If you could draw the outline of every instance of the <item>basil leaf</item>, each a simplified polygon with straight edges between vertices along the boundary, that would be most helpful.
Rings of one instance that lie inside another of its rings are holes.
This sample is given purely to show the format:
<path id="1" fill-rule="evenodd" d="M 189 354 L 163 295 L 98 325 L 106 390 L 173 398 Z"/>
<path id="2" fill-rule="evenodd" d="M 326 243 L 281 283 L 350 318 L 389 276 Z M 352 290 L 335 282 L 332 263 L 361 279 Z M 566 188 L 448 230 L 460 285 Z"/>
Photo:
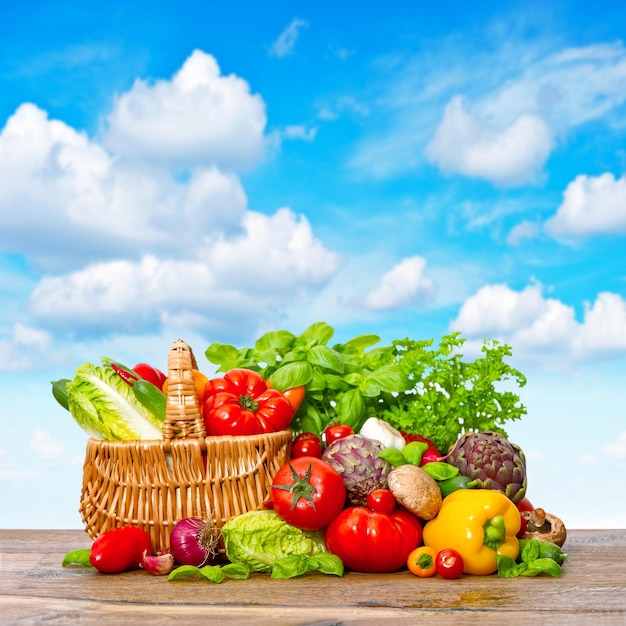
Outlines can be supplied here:
<path id="1" fill-rule="evenodd" d="M 235 579 L 249 579 L 251 571 L 246 564 L 238 562 L 233 563 L 229 563 L 222 566 L 221 570 L 223 574 L 230 578 Z"/>
<path id="2" fill-rule="evenodd" d="M 409 443 L 404 447 L 402 451 L 407 463 L 419 466 L 424 452 L 429 448 L 427 443 L 418 441 L 414 441 Z"/>
<path id="3" fill-rule="evenodd" d="M 513 578 L 519 576 L 519 567 L 517 563 L 510 557 L 503 555 L 497 555 L 495 556 L 497 567 L 498 575 L 502 578 Z"/>
<path id="4" fill-rule="evenodd" d="M 393 447 L 387 447 L 379 452 L 378 456 L 383 459 L 389 463 L 394 467 L 397 467 L 402 465 L 407 464 L 407 460 L 404 455 L 403 452 Z"/>
<path id="5" fill-rule="evenodd" d="M 192 577 L 200 575 L 200 570 L 198 567 L 190 565 L 183 565 L 171 571 L 168 576 L 167 580 L 170 581 L 179 580 L 179 579 Z"/>
<path id="6" fill-rule="evenodd" d="M 446 462 L 434 461 L 426 464 L 422 466 L 422 469 L 428 473 L 433 478 L 438 481 L 453 478 L 459 474 L 459 468 Z"/>
<path id="7" fill-rule="evenodd" d="M 379 396 L 381 392 L 381 388 L 379 386 L 367 379 L 361 382 L 358 387 L 364 397 L 369 397 L 374 398 Z"/>
<path id="8" fill-rule="evenodd" d="M 408 389 L 409 385 L 408 380 L 399 364 L 393 363 L 378 368 L 367 377 L 368 382 L 372 383 L 378 386 L 381 390 L 389 393 Z"/>
<path id="9" fill-rule="evenodd" d="M 327 346 L 319 345 L 314 345 L 309 351 L 307 357 L 308 362 L 340 374 L 344 372 L 344 365 L 339 353 Z"/>
<path id="10" fill-rule="evenodd" d="M 216 565 L 207 565 L 199 569 L 199 575 L 204 578 L 214 583 L 220 583 L 225 579 L 225 574 L 220 566 Z"/>
<path id="11" fill-rule="evenodd" d="M 211 343 L 205 352 L 206 358 L 212 363 L 220 365 L 237 361 L 239 358 L 239 350 L 232 345 L 216 343 Z"/>
<path id="12" fill-rule="evenodd" d="M 270 378 L 272 386 L 278 390 L 283 391 L 296 387 L 307 385 L 313 379 L 313 369 L 309 363 L 300 361 L 284 364 L 272 374 Z"/>
<path id="13" fill-rule="evenodd" d="M 79 566 L 92 567 L 90 562 L 91 548 L 85 548 L 73 550 L 67 553 L 62 562 L 62 566 L 79 565 Z"/>
<path id="14" fill-rule="evenodd" d="M 271 350 L 283 354 L 290 348 L 295 338 L 295 337 L 291 332 L 284 330 L 280 330 L 276 331 L 271 331 L 266 333 L 257 340 L 255 344 L 255 349 L 260 352 Z"/>
<path id="15" fill-rule="evenodd" d="M 343 576 L 344 572 L 344 567 L 343 563 L 339 557 L 330 553 L 322 553 L 313 554 L 309 559 L 309 569 L 318 571 L 325 574 L 340 576 Z"/>
<path id="16" fill-rule="evenodd" d="M 340 395 L 336 409 L 340 422 L 354 427 L 358 424 L 365 408 L 363 397 L 358 389 L 352 389 Z"/>
<path id="17" fill-rule="evenodd" d="M 317 344 L 320 345 L 327 344 L 334 334 L 334 330 L 331 326 L 324 322 L 316 322 L 307 328 L 299 338 L 303 340 L 309 345 Z"/>
<path id="18" fill-rule="evenodd" d="M 306 555 L 300 554 L 294 554 L 278 559 L 274 564 L 271 571 L 271 578 L 280 579 L 287 579 L 302 575 L 309 571 L 309 559 Z"/>
<path id="19" fill-rule="evenodd" d="M 543 573 L 553 577 L 560 577 L 562 574 L 561 566 L 555 561 L 549 558 L 539 558 L 527 564 L 528 570 L 520 575 L 527 576 L 534 576 Z"/>
<path id="20" fill-rule="evenodd" d="M 380 342 L 381 338 L 377 335 L 373 334 L 364 334 L 355 337 L 347 341 L 344 345 L 355 348 L 359 354 L 363 354 L 365 349 Z"/>
<path id="21" fill-rule="evenodd" d="M 540 557 L 540 551 L 539 540 L 533 539 L 527 542 L 524 546 L 521 553 L 521 558 L 522 562 L 529 563 L 533 562 Z"/>

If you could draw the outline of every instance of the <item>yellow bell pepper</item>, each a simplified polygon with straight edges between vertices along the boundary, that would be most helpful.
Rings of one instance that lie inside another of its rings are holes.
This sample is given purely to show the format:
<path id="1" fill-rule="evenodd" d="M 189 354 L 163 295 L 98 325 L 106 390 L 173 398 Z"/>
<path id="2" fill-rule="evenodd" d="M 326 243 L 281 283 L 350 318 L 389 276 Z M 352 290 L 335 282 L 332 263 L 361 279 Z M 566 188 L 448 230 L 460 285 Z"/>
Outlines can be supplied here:
<path id="1" fill-rule="evenodd" d="M 437 551 L 447 548 L 452 548 L 460 553 L 464 561 L 464 572 L 468 574 L 487 575 L 497 571 L 496 555 L 505 555 L 515 560 L 519 553 L 519 542 L 516 536 L 520 528 L 521 519 L 519 511 L 514 503 L 500 491 L 484 489 L 462 489 L 453 492 L 443 499 L 442 505 L 437 517 L 425 524 L 423 531 L 423 543 Z"/>

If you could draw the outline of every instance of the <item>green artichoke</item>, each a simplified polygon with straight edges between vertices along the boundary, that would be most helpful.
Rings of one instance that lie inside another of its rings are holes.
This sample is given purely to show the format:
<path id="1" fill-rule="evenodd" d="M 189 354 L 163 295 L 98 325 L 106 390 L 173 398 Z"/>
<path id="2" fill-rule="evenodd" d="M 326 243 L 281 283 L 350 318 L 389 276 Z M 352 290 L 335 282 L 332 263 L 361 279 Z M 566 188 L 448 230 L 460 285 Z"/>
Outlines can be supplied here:
<path id="1" fill-rule="evenodd" d="M 365 505 L 367 496 L 372 489 L 388 487 L 387 477 L 392 468 L 389 462 L 378 456 L 384 447 L 381 443 L 359 434 L 354 434 L 334 441 L 324 451 L 322 459 L 332 466 L 342 477 L 347 493 L 347 504 L 351 506 Z"/>
<path id="2" fill-rule="evenodd" d="M 520 447 L 512 443 L 503 435 L 489 431 L 484 432 L 469 432 L 464 434 L 457 440 L 448 457 L 447 462 L 459 468 L 461 474 L 476 482 L 475 487 L 503 491 L 515 504 L 525 496 L 527 480 L 525 456 Z"/>

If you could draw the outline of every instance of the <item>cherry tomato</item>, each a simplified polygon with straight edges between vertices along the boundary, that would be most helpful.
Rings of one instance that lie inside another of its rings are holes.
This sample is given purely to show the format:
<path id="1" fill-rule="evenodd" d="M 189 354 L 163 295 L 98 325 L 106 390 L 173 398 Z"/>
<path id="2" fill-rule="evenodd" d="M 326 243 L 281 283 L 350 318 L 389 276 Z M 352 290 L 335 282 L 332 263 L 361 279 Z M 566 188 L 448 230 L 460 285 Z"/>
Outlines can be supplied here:
<path id="1" fill-rule="evenodd" d="M 288 462 L 279 469 L 273 479 L 271 496 L 274 510 L 287 523 L 304 530 L 319 530 L 328 525 L 342 511 L 346 497 L 346 491 L 343 480 L 337 471 L 329 464 L 316 457 L 299 457 Z"/>
<path id="2" fill-rule="evenodd" d="M 462 575 L 464 568 L 464 561 L 462 555 L 454 549 L 443 549 L 437 553 L 435 560 L 436 572 L 442 577 L 448 579 L 454 579 L 458 578 Z"/>
<path id="3" fill-rule="evenodd" d="M 395 510 L 396 504 L 395 498 L 390 490 L 385 488 L 380 488 L 372 490 L 367 496 L 366 504 L 372 510 L 390 514 Z"/>
<path id="4" fill-rule="evenodd" d="M 410 572 L 419 577 L 429 577 L 434 576 L 437 570 L 436 565 L 437 552 L 429 546 L 424 545 L 416 548 L 408 555 L 407 566 Z"/>
<path id="5" fill-rule="evenodd" d="M 521 538 L 526 534 L 527 530 L 527 525 L 528 527 L 527 521 L 522 512 L 520 510 L 520 528 L 517 534 L 515 535 L 519 538 Z"/>
<path id="6" fill-rule="evenodd" d="M 349 425 L 341 424 L 334 424 L 327 426 L 323 433 L 323 440 L 327 446 L 336 440 L 354 434 L 354 430 Z"/>
<path id="7" fill-rule="evenodd" d="M 525 497 L 518 501 L 516 505 L 519 511 L 522 512 L 526 511 L 530 512 L 534 510 L 535 507 L 532 504 L 527 497 Z"/>
<path id="8" fill-rule="evenodd" d="M 309 456 L 319 458 L 322 456 L 323 450 L 322 444 L 320 439 L 316 434 L 308 432 L 304 432 L 295 437 L 292 447 L 292 458 L 298 458 L 304 456 Z"/>

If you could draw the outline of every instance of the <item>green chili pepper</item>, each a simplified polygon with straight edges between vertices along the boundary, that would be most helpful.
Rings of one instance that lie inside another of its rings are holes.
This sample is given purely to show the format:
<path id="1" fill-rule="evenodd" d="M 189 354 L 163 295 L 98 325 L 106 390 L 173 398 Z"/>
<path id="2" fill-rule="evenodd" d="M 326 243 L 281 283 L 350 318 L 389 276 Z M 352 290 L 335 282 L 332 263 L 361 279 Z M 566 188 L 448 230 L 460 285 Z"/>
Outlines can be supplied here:
<path id="1" fill-rule="evenodd" d="M 69 380 L 64 378 L 56 381 L 51 381 L 52 387 L 52 392 L 54 397 L 61 406 L 67 410 L 69 410 L 68 395 L 66 386 Z"/>
<path id="2" fill-rule="evenodd" d="M 134 383 L 132 387 L 135 396 L 140 403 L 153 414 L 160 419 L 165 419 L 166 407 L 166 395 L 153 384 L 148 381 L 142 379 L 138 379 Z"/>
<path id="3" fill-rule="evenodd" d="M 460 489 L 469 489 L 475 487 L 475 481 L 473 481 L 468 477 L 460 474 L 454 477 L 437 482 L 444 498 L 451 493 Z"/>

